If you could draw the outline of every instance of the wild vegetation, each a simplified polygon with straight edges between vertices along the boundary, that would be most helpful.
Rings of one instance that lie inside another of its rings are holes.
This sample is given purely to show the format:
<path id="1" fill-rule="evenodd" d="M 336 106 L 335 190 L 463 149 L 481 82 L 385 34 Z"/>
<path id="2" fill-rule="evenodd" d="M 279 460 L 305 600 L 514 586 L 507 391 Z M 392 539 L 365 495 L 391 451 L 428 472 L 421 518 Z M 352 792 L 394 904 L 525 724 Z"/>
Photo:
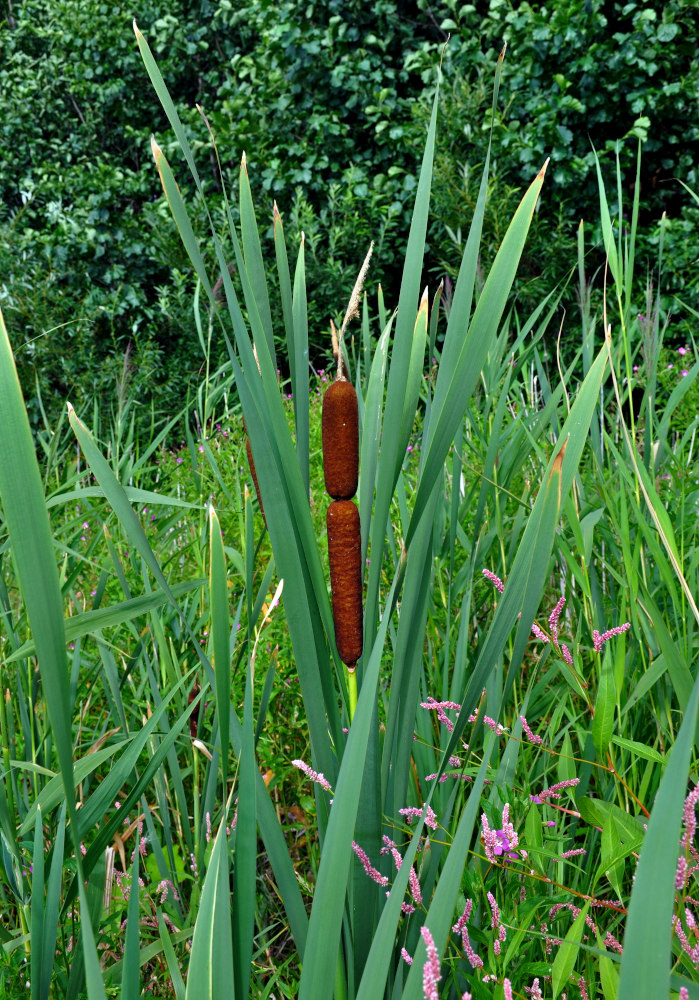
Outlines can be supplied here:
<path id="1" fill-rule="evenodd" d="M 489 250 L 487 220 L 505 53 L 496 60 L 489 144 L 450 286 L 432 281 L 425 264 L 442 92 L 435 90 L 398 283 L 363 294 L 361 274 L 335 350 L 336 363 L 312 370 L 306 240 L 291 241 L 277 210 L 260 228 L 252 194 L 259 182 L 245 156 L 204 241 L 199 226 L 209 202 L 198 159 L 219 148 L 207 117 L 183 123 L 144 35 L 135 29 L 140 55 L 191 175 L 192 197 L 168 146 L 153 138 L 152 152 L 169 210 L 196 280 L 193 314 L 203 366 L 192 405 L 147 429 L 135 415 L 139 388 L 125 369 L 111 419 L 96 405 L 86 420 L 73 408 L 34 436 L 4 323 L 0 332 L 0 458 L 1 540 L 0 995 L 33 997 L 323 998 L 630 998 L 699 996 L 696 882 L 698 576 L 698 345 L 667 319 L 662 241 L 654 258 L 641 257 L 641 139 L 632 198 L 625 201 L 622 154 L 611 164 L 596 157 L 597 215 L 580 223 L 568 284 L 517 299 L 512 292 L 554 163 L 538 162 L 505 230 Z M 355 531 L 340 537 L 334 580 L 325 511 L 332 500 L 358 511 L 362 642 L 345 657 L 339 647 L 348 586 L 355 621 L 354 560 Z M 356 454 L 353 410 L 331 411 L 338 366 L 357 394 Z M 333 316 L 342 317 L 368 244 L 360 250 Z M 579 305 L 561 320 L 560 303 L 574 285 Z"/>

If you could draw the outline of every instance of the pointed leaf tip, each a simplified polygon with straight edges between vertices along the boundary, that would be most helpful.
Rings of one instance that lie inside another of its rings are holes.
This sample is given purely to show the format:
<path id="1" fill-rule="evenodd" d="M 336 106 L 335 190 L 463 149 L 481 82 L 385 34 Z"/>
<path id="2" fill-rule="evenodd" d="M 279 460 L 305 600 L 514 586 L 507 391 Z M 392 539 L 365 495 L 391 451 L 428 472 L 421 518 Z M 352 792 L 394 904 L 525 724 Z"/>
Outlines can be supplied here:
<path id="1" fill-rule="evenodd" d="M 503 47 L 501 52 L 499 56 L 499 62 L 503 62 L 505 57 L 507 45 L 507 44 L 506 40 L 503 44 Z"/>

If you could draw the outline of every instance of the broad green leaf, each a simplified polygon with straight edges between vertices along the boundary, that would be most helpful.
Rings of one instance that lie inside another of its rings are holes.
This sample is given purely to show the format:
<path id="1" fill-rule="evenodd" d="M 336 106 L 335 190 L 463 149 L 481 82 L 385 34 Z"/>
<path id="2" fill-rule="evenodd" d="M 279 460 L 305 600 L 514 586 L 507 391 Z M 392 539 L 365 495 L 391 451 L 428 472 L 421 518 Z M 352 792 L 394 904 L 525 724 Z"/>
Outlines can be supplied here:
<path id="1" fill-rule="evenodd" d="M 666 758 L 653 748 L 637 741 L 617 736 L 612 736 L 612 743 L 630 751 L 636 756 L 662 764 L 666 764 Z"/>
<path id="2" fill-rule="evenodd" d="M 616 691 L 614 681 L 612 659 L 608 652 L 603 655 L 592 729 L 592 736 L 594 744 L 599 756 L 603 759 L 613 734 L 616 699 Z"/>
<path id="3" fill-rule="evenodd" d="M 619 978 L 619 974 L 616 963 L 610 959 L 604 956 L 598 956 L 600 979 L 604 996 L 604 1000 L 617 1000 Z"/>

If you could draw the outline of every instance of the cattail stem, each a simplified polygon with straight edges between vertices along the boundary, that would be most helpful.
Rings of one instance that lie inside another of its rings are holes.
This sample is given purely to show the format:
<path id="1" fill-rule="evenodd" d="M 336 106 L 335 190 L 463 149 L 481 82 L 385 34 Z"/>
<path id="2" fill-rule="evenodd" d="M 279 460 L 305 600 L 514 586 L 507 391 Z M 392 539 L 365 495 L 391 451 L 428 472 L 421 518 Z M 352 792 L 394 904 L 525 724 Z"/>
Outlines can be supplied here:
<path id="1" fill-rule="evenodd" d="M 349 700 L 349 715 L 350 723 L 352 722 L 356 710 L 358 697 L 358 692 L 356 670 L 356 666 L 348 668 L 348 673 L 347 677 Z"/>

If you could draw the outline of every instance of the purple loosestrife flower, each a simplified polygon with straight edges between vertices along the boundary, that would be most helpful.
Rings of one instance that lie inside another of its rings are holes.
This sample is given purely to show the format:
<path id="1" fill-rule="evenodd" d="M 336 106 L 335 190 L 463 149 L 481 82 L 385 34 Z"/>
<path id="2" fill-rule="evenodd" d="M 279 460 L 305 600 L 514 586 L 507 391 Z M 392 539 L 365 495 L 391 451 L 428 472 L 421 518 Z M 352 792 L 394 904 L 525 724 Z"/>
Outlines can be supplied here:
<path id="1" fill-rule="evenodd" d="M 423 967 L 423 991 L 425 1000 L 439 1000 L 437 987 L 437 983 L 441 980 L 439 956 L 432 936 L 428 928 L 423 926 L 421 932 L 427 951 L 427 958 Z"/>

